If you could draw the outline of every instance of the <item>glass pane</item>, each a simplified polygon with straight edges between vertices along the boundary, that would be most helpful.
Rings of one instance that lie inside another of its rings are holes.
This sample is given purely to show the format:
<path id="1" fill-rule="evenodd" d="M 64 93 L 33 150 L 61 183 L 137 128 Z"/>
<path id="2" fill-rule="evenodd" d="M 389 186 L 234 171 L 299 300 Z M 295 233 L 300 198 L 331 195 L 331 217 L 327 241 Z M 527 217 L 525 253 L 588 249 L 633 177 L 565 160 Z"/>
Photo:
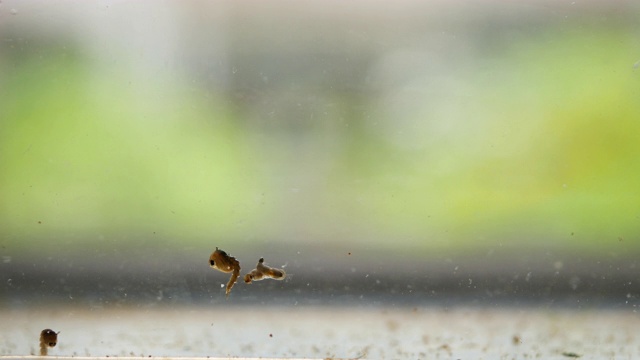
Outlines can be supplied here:
<path id="1" fill-rule="evenodd" d="M 640 339 L 636 336 L 640 215 L 640 5 L 623 1 L 352 1 L 86 2 L 1 0 L 0 9 L 0 356 L 15 358 L 31 355 L 110 357 L 423 358 L 635 358 L 640 351 Z"/>

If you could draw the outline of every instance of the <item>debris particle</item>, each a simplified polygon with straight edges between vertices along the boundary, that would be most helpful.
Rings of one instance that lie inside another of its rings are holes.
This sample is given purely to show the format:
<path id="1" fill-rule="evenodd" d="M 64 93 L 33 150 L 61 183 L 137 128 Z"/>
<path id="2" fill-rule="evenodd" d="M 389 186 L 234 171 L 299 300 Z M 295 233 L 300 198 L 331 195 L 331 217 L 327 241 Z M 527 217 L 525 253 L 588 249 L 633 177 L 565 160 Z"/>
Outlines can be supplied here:
<path id="1" fill-rule="evenodd" d="M 439 350 L 443 350 L 447 352 L 450 356 L 452 355 L 452 351 L 451 347 L 447 344 L 443 344 L 437 349 Z"/>
<path id="2" fill-rule="evenodd" d="M 582 356 L 573 352 L 563 352 L 562 355 L 566 357 L 577 358 L 581 357 Z"/>

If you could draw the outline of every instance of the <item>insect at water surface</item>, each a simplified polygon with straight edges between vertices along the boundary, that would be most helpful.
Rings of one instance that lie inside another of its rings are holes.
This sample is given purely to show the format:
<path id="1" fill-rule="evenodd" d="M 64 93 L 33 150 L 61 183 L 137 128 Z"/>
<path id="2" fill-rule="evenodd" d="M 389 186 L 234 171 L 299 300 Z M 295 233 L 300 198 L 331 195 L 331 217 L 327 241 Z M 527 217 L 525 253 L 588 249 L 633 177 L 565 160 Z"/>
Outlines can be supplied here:
<path id="1" fill-rule="evenodd" d="M 40 338 L 40 355 L 47 355 L 48 347 L 55 347 L 57 343 L 57 336 L 59 333 L 54 331 L 50 329 L 45 329 L 41 331 Z"/>
<path id="2" fill-rule="evenodd" d="M 225 294 L 228 296 L 231 290 L 236 282 L 241 270 L 239 261 L 236 258 L 229 255 L 224 251 L 219 249 L 216 246 L 216 250 L 210 255 L 209 264 L 212 268 L 220 271 L 226 273 L 232 273 L 229 282 L 227 283 L 226 290 Z"/>
<path id="3" fill-rule="evenodd" d="M 264 258 L 260 258 L 257 264 L 255 269 L 245 275 L 244 278 L 245 283 L 249 284 L 253 281 L 258 281 L 264 279 L 269 278 L 277 280 L 283 280 L 286 276 L 286 272 L 282 269 L 274 268 L 267 266 L 264 262 Z"/>

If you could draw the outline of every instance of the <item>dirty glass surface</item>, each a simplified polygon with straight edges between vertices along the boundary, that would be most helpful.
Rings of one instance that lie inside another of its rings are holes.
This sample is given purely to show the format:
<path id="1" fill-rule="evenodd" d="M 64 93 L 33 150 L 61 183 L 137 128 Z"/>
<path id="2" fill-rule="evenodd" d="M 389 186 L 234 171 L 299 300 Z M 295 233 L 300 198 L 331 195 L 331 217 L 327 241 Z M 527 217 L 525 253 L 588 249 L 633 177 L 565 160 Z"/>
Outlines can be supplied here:
<path id="1" fill-rule="evenodd" d="M 556 358 L 631 359 L 640 356 L 638 260 L 640 249 L 640 5 L 627 1 L 279 1 L 272 2 L 0 1 L 0 358 L 17 358 L 41 355 L 69 357 L 425 358 Z"/>

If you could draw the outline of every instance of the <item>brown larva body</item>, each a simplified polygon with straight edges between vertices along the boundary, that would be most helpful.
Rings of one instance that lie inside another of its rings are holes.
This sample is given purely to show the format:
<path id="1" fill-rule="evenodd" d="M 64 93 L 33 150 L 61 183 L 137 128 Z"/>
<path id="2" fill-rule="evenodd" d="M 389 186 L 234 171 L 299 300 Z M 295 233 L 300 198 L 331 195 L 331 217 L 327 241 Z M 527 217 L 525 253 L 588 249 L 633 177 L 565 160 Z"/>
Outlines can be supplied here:
<path id="1" fill-rule="evenodd" d="M 217 248 L 210 256 L 209 264 L 212 268 L 220 271 L 226 273 L 232 273 L 231 277 L 226 287 L 226 295 L 228 296 L 232 288 L 236 282 L 241 270 L 239 261 L 235 259 L 236 258 L 229 255 L 224 251 Z"/>
<path id="2" fill-rule="evenodd" d="M 41 331 L 40 338 L 40 355 L 47 355 L 48 347 L 55 347 L 57 343 L 57 337 L 58 333 L 50 329 L 45 329 Z"/>
<path id="3" fill-rule="evenodd" d="M 267 278 L 278 280 L 283 280 L 286 276 L 285 270 L 270 267 L 264 264 L 264 259 L 260 258 L 257 265 L 255 269 L 245 275 L 244 278 L 245 283 L 249 284 L 253 281 L 258 281 Z"/>

